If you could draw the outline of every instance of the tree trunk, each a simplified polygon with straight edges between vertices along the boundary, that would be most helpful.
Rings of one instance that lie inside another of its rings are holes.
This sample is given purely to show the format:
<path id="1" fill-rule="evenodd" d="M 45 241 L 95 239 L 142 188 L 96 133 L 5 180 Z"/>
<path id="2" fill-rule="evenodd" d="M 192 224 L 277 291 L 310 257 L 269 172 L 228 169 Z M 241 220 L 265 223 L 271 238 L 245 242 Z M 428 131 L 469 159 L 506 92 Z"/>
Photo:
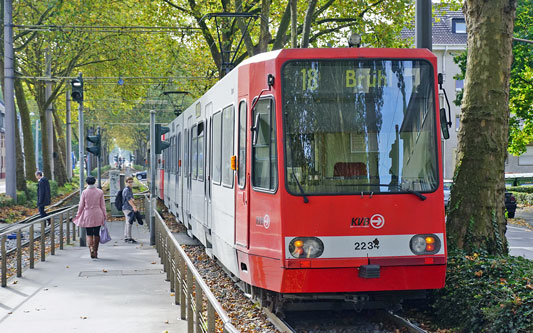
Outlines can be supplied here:
<path id="1" fill-rule="evenodd" d="M 317 2 L 317 0 L 310 0 L 306 13 L 304 21 L 303 29 L 303 33 L 301 45 L 301 48 L 308 48 L 309 45 L 310 33 L 312 21 L 313 16 Z"/>
<path id="2" fill-rule="evenodd" d="M 22 151 L 21 140 L 20 136 L 19 123 L 17 117 L 15 117 L 15 128 L 16 134 L 15 132 L 16 150 L 16 166 L 17 170 L 16 175 L 16 189 L 19 191 L 26 191 L 27 189 L 26 184 L 26 180 L 24 174 L 24 160 Z"/>
<path id="3" fill-rule="evenodd" d="M 297 0 L 288 0 L 290 1 L 291 15 L 291 48 L 297 48 L 297 38 L 298 34 L 297 27 Z"/>
<path id="4" fill-rule="evenodd" d="M 508 106 L 510 69 L 512 58 L 512 39 L 516 0 L 466 0 L 463 8 L 467 24 L 468 39 L 467 43 L 468 55 L 464 95 L 462 102 L 462 124 L 459 135 L 458 160 L 447 223 L 449 245 L 470 252 L 484 250 L 491 254 L 508 254 L 507 241 L 505 237 L 506 225 L 504 201 L 504 171 L 508 140 L 509 104 Z"/>
<path id="5" fill-rule="evenodd" d="M 261 10 L 260 33 L 260 39 L 258 44 L 258 48 L 256 54 L 262 53 L 267 51 L 268 45 L 271 38 L 271 33 L 270 35 L 269 28 L 270 10 L 271 0 L 262 0 Z"/>
<path id="6" fill-rule="evenodd" d="M 41 149 L 43 165 L 43 175 L 49 179 L 52 179 L 51 170 L 51 164 L 47 153 L 48 149 L 48 134 L 46 130 L 47 122 L 45 114 L 47 111 L 40 108 L 39 111 L 40 115 L 41 131 Z"/>
<path id="7" fill-rule="evenodd" d="M 64 185 L 68 180 L 66 166 L 66 149 L 65 136 L 63 130 L 63 124 L 56 112 L 53 112 L 54 128 L 55 131 L 54 136 L 54 150 L 57 154 L 54 154 L 54 170 L 57 182 L 59 186 Z"/>
<path id="8" fill-rule="evenodd" d="M 67 182 L 67 177 L 64 156 L 64 154 L 62 153 L 58 143 L 58 139 L 55 130 L 54 132 L 54 138 L 53 142 L 54 146 L 54 175 L 59 187 L 62 186 Z"/>
<path id="9" fill-rule="evenodd" d="M 34 145 L 32 129 L 31 124 L 31 120 L 29 116 L 29 111 L 21 79 L 16 79 L 14 85 L 17 104 L 20 115 L 21 116 L 22 128 L 24 139 L 23 145 L 24 145 L 25 174 L 26 179 L 36 182 L 38 180 L 35 178 L 36 164 L 34 150 Z"/>

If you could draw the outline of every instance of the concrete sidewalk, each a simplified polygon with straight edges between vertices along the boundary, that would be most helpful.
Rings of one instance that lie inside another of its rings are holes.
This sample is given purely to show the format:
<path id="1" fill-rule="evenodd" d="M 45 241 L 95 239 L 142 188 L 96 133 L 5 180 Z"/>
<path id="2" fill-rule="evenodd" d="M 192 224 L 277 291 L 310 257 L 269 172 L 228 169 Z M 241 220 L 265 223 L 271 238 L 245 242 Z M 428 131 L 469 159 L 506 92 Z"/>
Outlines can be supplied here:
<path id="1" fill-rule="evenodd" d="M 98 255 L 100 259 L 94 261 L 90 259 L 88 247 L 68 246 L 63 250 L 56 249 L 56 256 L 47 255 L 46 262 L 36 263 L 34 270 L 26 269 L 21 278 L 12 277 L 8 282 L 8 288 L 0 288 L 0 332 L 129 332 L 186 332 L 186 321 L 179 320 L 180 307 L 173 304 L 174 297 L 170 296 L 170 285 L 165 280 L 165 275 L 156 252 L 149 244 L 149 233 L 146 227 L 135 225 L 133 229 L 133 237 L 140 243 L 136 244 L 126 244 L 122 239 L 123 222 L 108 222 L 113 240 L 106 244 L 101 244 Z"/>

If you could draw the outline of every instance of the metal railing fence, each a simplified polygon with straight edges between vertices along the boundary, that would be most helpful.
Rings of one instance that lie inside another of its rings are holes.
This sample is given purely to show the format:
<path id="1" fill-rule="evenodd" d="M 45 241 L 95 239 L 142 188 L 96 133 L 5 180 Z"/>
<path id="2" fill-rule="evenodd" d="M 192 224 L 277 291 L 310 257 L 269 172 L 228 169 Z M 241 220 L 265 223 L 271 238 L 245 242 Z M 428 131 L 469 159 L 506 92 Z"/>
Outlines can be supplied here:
<path id="1" fill-rule="evenodd" d="M 75 224 L 71 221 L 77 212 L 78 205 L 74 205 L 66 209 L 49 215 L 31 222 L 26 223 L 15 226 L 9 230 L 0 233 L 1 272 L 1 287 L 7 287 L 7 260 L 8 254 L 6 250 L 6 243 L 9 235 L 16 234 L 16 276 L 21 278 L 23 273 L 22 260 L 22 249 L 28 245 L 29 265 L 30 270 L 34 268 L 35 254 L 35 243 L 38 238 L 40 241 L 40 259 L 43 263 L 46 259 L 46 246 L 47 232 L 50 240 L 50 254 L 55 255 L 56 240 L 58 237 L 59 245 L 59 249 L 63 251 L 65 239 L 67 244 L 71 244 L 71 236 L 73 241 L 76 241 L 77 230 Z M 28 240 L 23 243 L 23 239 L 26 234 Z M 56 236 L 56 228 L 57 226 L 59 235 Z M 47 220 L 50 220 L 50 225 L 47 227 Z M 37 225 L 39 230 L 35 230 Z"/>
<path id="2" fill-rule="evenodd" d="M 181 310 L 180 318 L 188 321 L 188 333 L 199 332 L 216 332 L 215 322 L 217 314 L 222 323 L 224 332 L 239 332 L 231 323 L 230 318 L 217 300 L 171 232 L 157 211 L 154 211 L 155 217 L 155 229 L 156 240 L 155 245 L 166 273 L 166 278 L 170 283 L 171 292 L 174 292 L 175 304 L 180 305 Z"/>

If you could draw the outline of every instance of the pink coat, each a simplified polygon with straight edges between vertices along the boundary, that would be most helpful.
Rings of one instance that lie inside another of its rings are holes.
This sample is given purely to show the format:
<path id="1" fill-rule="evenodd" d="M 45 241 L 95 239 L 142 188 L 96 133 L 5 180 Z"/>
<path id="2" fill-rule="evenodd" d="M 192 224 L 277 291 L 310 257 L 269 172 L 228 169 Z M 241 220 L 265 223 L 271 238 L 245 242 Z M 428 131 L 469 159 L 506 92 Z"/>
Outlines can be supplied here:
<path id="1" fill-rule="evenodd" d="M 83 190 L 80 200 L 78 211 L 76 217 L 72 220 L 75 224 L 81 227 L 94 227 L 103 225 L 106 218 L 106 209 L 103 191 L 95 187 L 91 186 Z"/>

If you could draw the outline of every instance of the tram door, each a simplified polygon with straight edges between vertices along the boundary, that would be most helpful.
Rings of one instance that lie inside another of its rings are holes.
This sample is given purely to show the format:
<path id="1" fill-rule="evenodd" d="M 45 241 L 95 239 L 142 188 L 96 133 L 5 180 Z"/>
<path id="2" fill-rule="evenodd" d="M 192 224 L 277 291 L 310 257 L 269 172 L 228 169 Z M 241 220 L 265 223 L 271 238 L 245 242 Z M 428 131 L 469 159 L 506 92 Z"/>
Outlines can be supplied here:
<path id="1" fill-rule="evenodd" d="M 247 174 L 246 162 L 247 158 L 247 129 L 251 125 L 247 125 L 247 95 L 241 100 L 239 104 L 238 118 L 237 153 L 236 162 L 237 170 L 236 174 L 237 180 L 235 204 L 236 209 L 235 216 L 235 224 L 236 228 L 235 233 L 235 242 L 237 246 L 244 248 L 249 248 L 249 190 L 250 186 Z"/>

